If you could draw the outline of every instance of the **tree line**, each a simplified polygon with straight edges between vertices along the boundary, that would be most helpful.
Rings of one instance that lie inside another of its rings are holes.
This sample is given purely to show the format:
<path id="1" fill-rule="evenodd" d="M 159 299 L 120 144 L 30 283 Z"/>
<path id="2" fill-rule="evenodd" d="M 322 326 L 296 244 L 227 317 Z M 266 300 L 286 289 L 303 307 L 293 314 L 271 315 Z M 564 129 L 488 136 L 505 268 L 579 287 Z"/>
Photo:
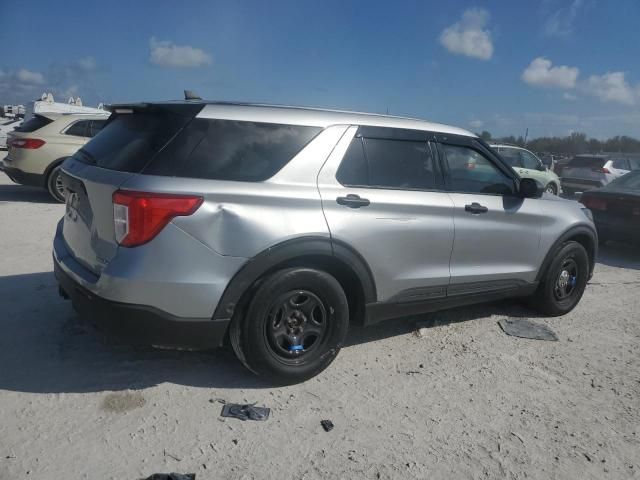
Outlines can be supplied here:
<path id="1" fill-rule="evenodd" d="M 588 138 L 586 134 L 582 133 L 573 133 L 564 137 L 541 137 L 525 141 L 522 136 L 517 137 L 511 136 L 500 138 L 493 138 L 487 130 L 478 135 L 487 142 L 500 142 L 512 144 L 524 147 L 535 152 L 546 152 L 571 155 L 589 153 L 598 153 L 602 152 L 617 153 L 640 153 L 640 140 L 626 136 L 616 136 L 603 141 L 592 138 Z"/>

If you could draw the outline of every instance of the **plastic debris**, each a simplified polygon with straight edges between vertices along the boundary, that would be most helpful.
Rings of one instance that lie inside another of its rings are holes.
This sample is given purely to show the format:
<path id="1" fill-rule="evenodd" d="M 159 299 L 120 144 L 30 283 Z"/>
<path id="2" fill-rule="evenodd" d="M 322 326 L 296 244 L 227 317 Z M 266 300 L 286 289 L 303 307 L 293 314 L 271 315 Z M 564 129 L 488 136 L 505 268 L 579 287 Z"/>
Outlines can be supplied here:
<path id="1" fill-rule="evenodd" d="M 270 409 L 265 407 L 256 407 L 255 404 L 225 404 L 222 409 L 221 416 L 224 417 L 236 418 L 244 421 L 248 420 L 263 421 L 269 419 Z"/>
<path id="2" fill-rule="evenodd" d="M 196 474 L 194 473 L 183 474 L 177 473 L 167 473 L 169 474 L 161 473 L 155 473 L 145 479 L 146 480 L 196 480 Z"/>
<path id="3" fill-rule="evenodd" d="M 321 420 L 321 422 L 320 422 L 323 429 L 327 432 L 331 431 L 334 427 L 334 425 L 332 421 L 330 420 Z"/>
<path id="4" fill-rule="evenodd" d="M 504 332 L 508 335 L 523 338 L 551 341 L 558 341 L 558 338 L 554 332 L 548 327 L 544 325 L 535 323 L 525 319 L 511 320 L 500 320 L 498 323 Z"/>

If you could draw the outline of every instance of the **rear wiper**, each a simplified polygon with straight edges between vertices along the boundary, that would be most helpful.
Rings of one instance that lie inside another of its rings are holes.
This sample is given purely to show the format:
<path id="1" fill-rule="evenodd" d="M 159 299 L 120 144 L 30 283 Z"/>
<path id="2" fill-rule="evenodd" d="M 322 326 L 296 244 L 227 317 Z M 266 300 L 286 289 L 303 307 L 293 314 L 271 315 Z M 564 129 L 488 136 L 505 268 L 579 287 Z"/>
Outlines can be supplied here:
<path id="1" fill-rule="evenodd" d="M 81 149 L 77 151 L 76 155 L 78 155 L 80 161 L 91 164 L 95 165 L 96 164 L 96 160 L 94 156 L 90 153 L 82 148 Z"/>

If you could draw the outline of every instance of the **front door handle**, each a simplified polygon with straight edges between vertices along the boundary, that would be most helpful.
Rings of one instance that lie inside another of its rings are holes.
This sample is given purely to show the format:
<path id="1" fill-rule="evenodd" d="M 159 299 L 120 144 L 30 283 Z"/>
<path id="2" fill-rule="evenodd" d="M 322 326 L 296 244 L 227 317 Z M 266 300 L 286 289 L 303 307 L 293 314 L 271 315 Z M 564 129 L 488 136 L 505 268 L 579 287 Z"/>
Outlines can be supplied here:
<path id="1" fill-rule="evenodd" d="M 343 205 L 352 208 L 356 208 L 365 207 L 370 205 L 370 201 L 366 198 L 362 198 L 358 195 L 354 194 L 349 194 L 345 197 L 337 197 L 336 201 L 339 205 Z"/>
<path id="2" fill-rule="evenodd" d="M 469 205 L 469 204 L 465 205 L 465 211 L 475 214 L 487 213 L 488 212 L 488 208 L 479 204 L 480 203 L 474 202 L 473 203 Z"/>

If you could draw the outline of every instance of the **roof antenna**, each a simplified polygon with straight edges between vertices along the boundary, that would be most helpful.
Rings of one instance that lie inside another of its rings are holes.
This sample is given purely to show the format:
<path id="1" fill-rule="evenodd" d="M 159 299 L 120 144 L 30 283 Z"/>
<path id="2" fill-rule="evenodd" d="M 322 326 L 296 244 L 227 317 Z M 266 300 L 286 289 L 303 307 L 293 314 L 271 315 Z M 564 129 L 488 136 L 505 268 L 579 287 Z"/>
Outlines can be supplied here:
<path id="1" fill-rule="evenodd" d="M 203 99 L 194 92 L 190 90 L 184 90 L 184 94 L 185 100 L 201 100 Z"/>

